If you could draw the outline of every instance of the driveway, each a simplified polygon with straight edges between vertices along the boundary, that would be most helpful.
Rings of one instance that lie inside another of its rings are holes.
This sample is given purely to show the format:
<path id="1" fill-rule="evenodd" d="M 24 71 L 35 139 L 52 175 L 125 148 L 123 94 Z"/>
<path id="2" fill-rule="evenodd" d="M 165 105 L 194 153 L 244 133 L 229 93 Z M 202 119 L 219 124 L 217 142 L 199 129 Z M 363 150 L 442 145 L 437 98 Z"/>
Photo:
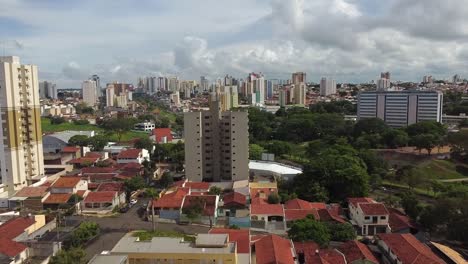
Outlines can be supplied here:
<path id="1" fill-rule="evenodd" d="M 67 218 L 67 221 L 90 221 L 95 222 L 100 225 L 101 232 L 100 236 L 86 247 L 87 259 L 91 259 L 94 255 L 106 250 L 111 250 L 120 239 L 128 232 L 135 230 L 152 230 L 152 223 L 141 219 L 138 214 L 138 209 L 148 200 L 142 199 L 130 209 L 127 213 L 123 213 L 115 216 L 105 217 L 83 216 L 71 216 Z M 169 223 L 156 223 L 156 229 L 166 231 L 175 231 L 188 234 L 207 233 L 209 229 L 209 227 L 189 225 L 181 225 Z"/>

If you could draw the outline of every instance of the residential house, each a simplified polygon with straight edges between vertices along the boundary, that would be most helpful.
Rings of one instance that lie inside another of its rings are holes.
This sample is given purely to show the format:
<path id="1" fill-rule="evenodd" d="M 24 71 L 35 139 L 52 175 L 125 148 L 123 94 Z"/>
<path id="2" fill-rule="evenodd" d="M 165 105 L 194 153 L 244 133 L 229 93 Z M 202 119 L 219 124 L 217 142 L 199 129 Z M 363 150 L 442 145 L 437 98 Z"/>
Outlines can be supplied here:
<path id="1" fill-rule="evenodd" d="M 68 193 L 73 194 L 80 190 L 88 190 L 88 182 L 80 177 L 61 176 L 50 186 L 50 193 L 53 194 L 63 194 Z"/>
<path id="2" fill-rule="evenodd" d="M 170 128 L 157 128 L 152 131 L 152 135 L 149 137 L 158 144 L 172 143 L 173 139 L 172 132 Z"/>
<path id="3" fill-rule="evenodd" d="M 100 153 L 94 152 L 88 152 L 82 157 L 81 157 L 69 160 L 67 163 L 72 165 L 76 168 L 80 168 L 92 166 L 96 165 L 98 161 L 105 159 L 107 158 Z"/>
<path id="4" fill-rule="evenodd" d="M 345 223 L 346 221 L 340 215 L 342 211 L 340 205 L 332 204 L 328 205 L 324 203 L 313 202 L 309 202 L 298 198 L 287 201 L 284 205 L 284 209 L 286 222 L 289 223 L 293 221 L 303 219 L 307 217 L 308 215 L 312 215 L 316 220 L 321 221 L 330 222 Z"/>
<path id="5" fill-rule="evenodd" d="M 185 196 L 191 191 L 187 188 L 177 188 L 175 191 L 167 192 L 161 195 L 161 197 L 152 201 L 151 206 L 153 206 L 156 219 L 160 221 L 178 222 L 180 218 L 180 209 L 182 206 Z M 152 214 L 151 210 L 147 212 L 149 216 Z"/>
<path id="6" fill-rule="evenodd" d="M 269 204 L 265 202 L 260 198 L 250 205 L 251 228 L 263 229 L 272 232 L 284 233 L 286 229 L 285 222 L 285 218 L 284 209 L 282 204 Z"/>
<path id="7" fill-rule="evenodd" d="M 230 243 L 236 243 L 237 252 L 238 258 L 238 262 L 247 264 L 250 263 L 250 231 L 251 230 L 247 229 L 238 230 L 234 229 L 218 228 L 214 228 L 209 231 L 209 234 L 227 234 Z"/>
<path id="8" fill-rule="evenodd" d="M 392 233 L 417 233 L 417 228 L 415 224 L 409 217 L 399 210 L 394 208 L 386 208 L 389 212 L 389 225 Z"/>
<path id="9" fill-rule="evenodd" d="M 102 214 L 106 214 L 112 212 L 114 208 L 115 208 L 126 202 L 125 200 L 121 200 L 122 196 L 120 196 L 118 191 L 97 191 L 95 192 L 89 192 L 82 202 L 82 213 L 88 214 L 93 213 Z"/>
<path id="10" fill-rule="evenodd" d="M 299 264 L 347 264 L 345 257 L 342 253 L 335 249 L 326 248 L 322 249 L 317 243 L 310 241 L 306 242 L 294 242 L 294 249 L 296 253 Z"/>
<path id="11" fill-rule="evenodd" d="M 219 205 L 219 216 L 221 216 L 221 220 L 227 221 L 224 224 L 231 225 L 235 225 L 239 227 L 250 227 L 250 213 L 249 208 L 247 204 L 247 197 L 241 193 L 235 192 L 231 192 L 223 195 Z"/>
<path id="12" fill-rule="evenodd" d="M 270 264 L 274 263 L 289 264 L 298 264 L 295 251 L 294 250 L 294 246 L 291 240 L 283 238 L 279 236 L 275 235 L 269 235 L 261 238 L 253 244 L 252 257 L 252 263 L 261 264 Z"/>
<path id="13" fill-rule="evenodd" d="M 370 198 L 364 197 L 358 198 L 348 198 L 349 212 L 352 224 L 357 227 L 359 234 L 366 236 L 370 236 L 374 235 L 378 233 L 390 233 L 389 218 L 389 213 L 384 204 L 377 202 Z"/>
<path id="14" fill-rule="evenodd" d="M 355 240 L 351 240 L 343 244 L 339 247 L 339 251 L 344 254 L 348 264 L 359 264 L 363 263 L 372 264 L 379 264 L 379 262 L 366 245 L 360 242 Z"/>
<path id="15" fill-rule="evenodd" d="M 18 207 L 30 210 L 38 211 L 43 210 L 43 202 L 47 199 L 50 194 L 47 186 L 40 186 L 36 187 L 30 186 L 29 187 L 25 187 L 16 193 L 13 197 L 9 199 L 10 204 L 10 208 Z"/>
<path id="16" fill-rule="evenodd" d="M 142 164 L 144 160 L 150 160 L 150 156 L 148 150 L 144 149 L 128 149 L 121 151 L 117 156 L 117 163 L 121 164 L 126 163 L 136 162 L 137 163 Z"/>
<path id="17" fill-rule="evenodd" d="M 399 263 L 404 264 L 408 263 L 415 264 L 441 264 L 446 263 L 430 250 L 430 248 L 419 241 L 411 234 L 399 234 L 396 233 L 392 234 L 376 234 L 377 244 L 383 255 L 384 259 L 384 263 Z"/>
<path id="18" fill-rule="evenodd" d="M 69 162 L 71 160 L 76 159 L 81 157 L 81 150 L 79 147 L 69 146 L 65 146 L 61 151 L 61 159 L 63 164 L 65 164 Z"/>
<path id="19" fill-rule="evenodd" d="M 187 221 L 196 222 L 204 224 L 208 224 L 211 226 L 216 224 L 218 204 L 219 200 L 219 195 L 208 195 L 190 194 L 185 196 L 182 206 L 181 211 L 181 216 L 180 221 L 186 222 Z M 201 215 L 196 219 L 189 219 L 183 211 L 194 206 L 200 206 L 202 209 Z"/>

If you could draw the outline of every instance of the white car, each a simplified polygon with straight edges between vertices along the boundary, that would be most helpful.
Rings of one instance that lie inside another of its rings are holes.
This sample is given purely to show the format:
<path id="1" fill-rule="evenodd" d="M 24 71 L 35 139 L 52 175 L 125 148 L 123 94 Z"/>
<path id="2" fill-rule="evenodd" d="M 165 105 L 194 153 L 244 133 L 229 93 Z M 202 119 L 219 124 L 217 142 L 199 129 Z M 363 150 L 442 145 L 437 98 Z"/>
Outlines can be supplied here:
<path id="1" fill-rule="evenodd" d="M 132 206 L 136 204 L 138 201 L 135 199 L 131 199 L 130 202 L 131 207 Z"/>

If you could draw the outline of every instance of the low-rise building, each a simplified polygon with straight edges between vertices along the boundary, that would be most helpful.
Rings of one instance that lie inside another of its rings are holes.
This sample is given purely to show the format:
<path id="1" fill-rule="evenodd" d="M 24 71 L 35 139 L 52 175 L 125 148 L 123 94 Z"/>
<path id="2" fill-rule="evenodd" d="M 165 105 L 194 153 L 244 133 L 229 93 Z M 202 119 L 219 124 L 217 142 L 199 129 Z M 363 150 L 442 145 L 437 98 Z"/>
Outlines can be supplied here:
<path id="1" fill-rule="evenodd" d="M 389 218 L 389 213 L 384 204 L 377 202 L 370 198 L 364 197 L 358 198 L 348 198 L 349 208 L 349 212 L 352 224 L 358 227 L 358 232 L 365 236 L 370 236 L 374 235 L 378 233 L 390 233 Z"/>
<path id="2" fill-rule="evenodd" d="M 133 162 L 137 163 L 142 164 L 144 160 L 150 160 L 150 156 L 148 150 L 144 149 L 128 149 L 121 151 L 117 156 L 117 163 L 121 164 L 126 163 L 133 163 Z"/>
<path id="3" fill-rule="evenodd" d="M 252 263 L 261 264 L 270 264 L 274 263 L 289 264 L 298 264 L 296 253 L 294 250 L 294 246 L 291 240 L 283 238 L 279 236 L 275 235 L 268 235 L 270 236 L 265 236 L 254 242 L 253 246 L 252 259 Z"/>
<path id="4" fill-rule="evenodd" d="M 50 187 L 50 193 L 53 194 L 73 194 L 80 190 L 88 190 L 88 182 L 80 177 L 62 176 L 64 177 L 59 177 Z"/>
<path id="5" fill-rule="evenodd" d="M 82 213 L 91 213 L 106 214 L 111 212 L 114 208 L 119 206 L 125 202 L 125 197 L 117 191 L 98 191 L 94 192 L 89 192 L 82 202 Z"/>
<path id="6" fill-rule="evenodd" d="M 138 123 L 134 125 L 134 130 L 143 131 L 148 132 L 146 131 L 151 131 L 155 129 L 155 124 L 151 122 L 141 122 L 143 123 Z"/>
<path id="7" fill-rule="evenodd" d="M 172 132 L 170 128 L 157 128 L 152 131 L 152 135 L 150 137 L 152 140 L 159 144 L 171 143 L 173 140 Z"/>

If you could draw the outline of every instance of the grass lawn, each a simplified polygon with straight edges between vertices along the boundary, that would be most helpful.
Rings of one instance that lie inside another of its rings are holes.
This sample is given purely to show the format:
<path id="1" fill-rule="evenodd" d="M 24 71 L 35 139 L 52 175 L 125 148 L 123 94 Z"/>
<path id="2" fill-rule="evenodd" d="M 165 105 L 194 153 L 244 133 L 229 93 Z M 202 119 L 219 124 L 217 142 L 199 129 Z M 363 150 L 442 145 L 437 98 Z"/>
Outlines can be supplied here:
<path id="1" fill-rule="evenodd" d="M 400 189 L 409 190 L 409 186 L 405 184 L 392 182 L 384 180 L 382 183 L 382 185 L 387 186 L 392 188 L 396 188 Z M 435 196 L 433 192 L 425 189 L 419 188 L 414 188 L 413 191 L 417 194 L 425 196 L 432 198 L 435 198 Z"/>
<path id="2" fill-rule="evenodd" d="M 433 179 L 437 179 L 441 180 L 450 179 L 466 178 L 468 175 L 464 175 L 456 170 L 456 165 L 463 166 L 448 160 L 429 160 L 421 163 L 417 165 L 415 169 L 415 173 L 424 177 L 428 177 Z"/>
<path id="3" fill-rule="evenodd" d="M 57 132 L 69 130 L 80 131 L 91 131 L 89 130 L 101 131 L 102 129 L 94 125 L 86 124 L 88 125 L 75 125 L 77 124 L 67 122 L 55 125 L 56 124 L 51 124 L 51 123 L 50 119 L 46 118 L 41 118 L 41 124 L 43 133 L 44 132 Z"/>
<path id="4" fill-rule="evenodd" d="M 130 131 L 122 135 L 121 140 L 122 141 L 129 141 L 133 139 L 140 138 L 144 138 L 149 136 L 148 132 L 138 131 Z M 118 135 L 116 134 L 112 134 L 107 138 L 112 142 L 117 142 L 118 140 Z"/>

